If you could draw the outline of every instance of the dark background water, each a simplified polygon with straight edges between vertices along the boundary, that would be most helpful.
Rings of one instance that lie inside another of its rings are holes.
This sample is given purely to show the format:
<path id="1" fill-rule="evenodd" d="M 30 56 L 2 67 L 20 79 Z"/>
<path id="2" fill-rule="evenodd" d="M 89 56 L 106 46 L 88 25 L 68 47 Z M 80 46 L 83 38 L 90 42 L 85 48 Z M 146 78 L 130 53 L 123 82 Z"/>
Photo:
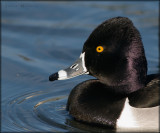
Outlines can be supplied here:
<path id="1" fill-rule="evenodd" d="M 130 18 L 141 33 L 148 62 L 148 73 L 158 73 L 159 69 L 158 65 L 159 61 L 158 36 L 158 15 L 159 11 L 158 6 L 158 2 L 109 2 L 105 1 L 97 2 L 93 1 L 83 2 L 66 1 L 62 2 L 24 2 L 20 1 L 14 2 L 3 2 L 2 3 L 2 46 L 1 44 L 2 51 L 1 56 L 2 62 L 2 78 L 1 82 L 2 102 L 2 131 L 14 131 L 18 132 L 27 131 L 49 131 L 54 132 L 58 131 L 62 132 L 91 131 L 107 131 L 107 129 L 92 127 L 76 121 L 72 119 L 72 118 L 65 109 L 68 96 L 72 88 L 79 83 L 92 77 L 87 75 L 68 80 L 51 82 L 48 81 L 48 76 L 52 73 L 71 65 L 80 55 L 84 42 L 95 27 L 107 19 L 118 16 L 124 16 Z"/>

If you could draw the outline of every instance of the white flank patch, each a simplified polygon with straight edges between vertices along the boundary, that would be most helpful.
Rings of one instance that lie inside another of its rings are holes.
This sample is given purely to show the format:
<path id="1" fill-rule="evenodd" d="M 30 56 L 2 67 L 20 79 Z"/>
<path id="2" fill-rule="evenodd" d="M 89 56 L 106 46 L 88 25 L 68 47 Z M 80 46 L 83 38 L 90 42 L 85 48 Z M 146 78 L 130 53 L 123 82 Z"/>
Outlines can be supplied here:
<path id="1" fill-rule="evenodd" d="M 58 76 L 58 80 L 63 80 L 67 78 L 67 74 L 66 71 L 62 70 L 61 69 L 58 73 L 59 77 Z"/>
<path id="2" fill-rule="evenodd" d="M 122 132 L 127 131 L 127 132 L 132 131 L 151 131 L 149 132 L 155 131 L 153 132 L 159 131 L 159 106 L 155 107 L 147 108 L 135 108 L 129 105 L 129 102 L 128 97 L 125 102 L 125 104 L 122 112 L 118 120 L 117 121 L 117 130 L 118 132 Z"/>
<path id="3" fill-rule="evenodd" d="M 125 104 L 119 119 L 118 118 L 117 123 L 118 127 L 138 127 L 138 126 L 133 116 L 132 110 L 128 102 L 128 97 L 125 102 Z"/>
<path id="4" fill-rule="evenodd" d="M 84 74 L 88 74 L 90 72 L 87 72 L 87 69 L 85 65 L 85 52 L 83 52 L 82 54 L 81 52 L 80 58 L 82 58 L 82 63 L 83 71 L 87 73 Z"/>

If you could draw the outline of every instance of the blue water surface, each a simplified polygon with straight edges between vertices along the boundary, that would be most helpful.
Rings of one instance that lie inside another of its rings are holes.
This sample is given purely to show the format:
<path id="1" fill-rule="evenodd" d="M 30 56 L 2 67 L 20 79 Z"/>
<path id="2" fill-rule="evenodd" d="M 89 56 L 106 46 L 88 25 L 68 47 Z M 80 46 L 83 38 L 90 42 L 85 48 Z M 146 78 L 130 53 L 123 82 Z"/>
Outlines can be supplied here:
<path id="1" fill-rule="evenodd" d="M 52 2 L 50 1 L 46 2 L 42 1 L 37 2 L 27 1 L 17 1 L 13 2 L 9 1 L 3 1 L 2 4 L 2 46 L 1 44 L 2 51 L 1 55 L 2 63 L 2 79 L 1 84 L 2 100 L 2 123 L 1 127 L 3 132 L 29 132 L 33 131 L 52 132 L 75 132 L 92 131 L 101 132 L 110 131 L 110 130 L 91 126 L 75 121 L 68 113 L 65 109 L 68 96 L 72 88 L 79 83 L 93 77 L 86 75 L 63 81 L 48 82 L 49 75 L 71 65 L 79 56 L 85 41 L 94 28 L 104 21 L 113 17 L 122 16 L 130 18 L 139 30 L 141 34 L 144 45 L 146 55 L 148 62 L 148 74 L 154 73 L 158 73 L 159 69 L 158 65 L 159 61 L 158 54 L 158 15 L 159 11 L 158 6 L 158 2 L 131 2 L 91 1 L 80 2 L 74 1 L 66 1 L 60 2 L 56 1 Z"/>

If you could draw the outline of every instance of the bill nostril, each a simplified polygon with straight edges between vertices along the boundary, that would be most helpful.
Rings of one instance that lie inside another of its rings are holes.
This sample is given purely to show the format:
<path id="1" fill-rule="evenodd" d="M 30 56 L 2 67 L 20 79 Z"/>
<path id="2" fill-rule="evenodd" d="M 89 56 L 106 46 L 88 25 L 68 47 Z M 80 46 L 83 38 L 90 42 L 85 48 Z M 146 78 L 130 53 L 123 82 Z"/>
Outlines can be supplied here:
<path id="1" fill-rule="evenodd" d="M 69 68 L 74 69 L 78 67 L 78 64 L 74 64 Z"/>

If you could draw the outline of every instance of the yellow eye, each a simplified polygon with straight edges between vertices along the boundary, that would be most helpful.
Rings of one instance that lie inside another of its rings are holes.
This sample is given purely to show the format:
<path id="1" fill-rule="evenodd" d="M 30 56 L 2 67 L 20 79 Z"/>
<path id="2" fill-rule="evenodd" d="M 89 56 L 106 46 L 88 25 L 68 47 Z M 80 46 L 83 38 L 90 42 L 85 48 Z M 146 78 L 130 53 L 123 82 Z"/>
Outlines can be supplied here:
<path id="1" fill-rule="evenodd" d="M 101 46 L 97 46 L 96 51 L 100 53 L 103 52 L 104 48 Z"/>

